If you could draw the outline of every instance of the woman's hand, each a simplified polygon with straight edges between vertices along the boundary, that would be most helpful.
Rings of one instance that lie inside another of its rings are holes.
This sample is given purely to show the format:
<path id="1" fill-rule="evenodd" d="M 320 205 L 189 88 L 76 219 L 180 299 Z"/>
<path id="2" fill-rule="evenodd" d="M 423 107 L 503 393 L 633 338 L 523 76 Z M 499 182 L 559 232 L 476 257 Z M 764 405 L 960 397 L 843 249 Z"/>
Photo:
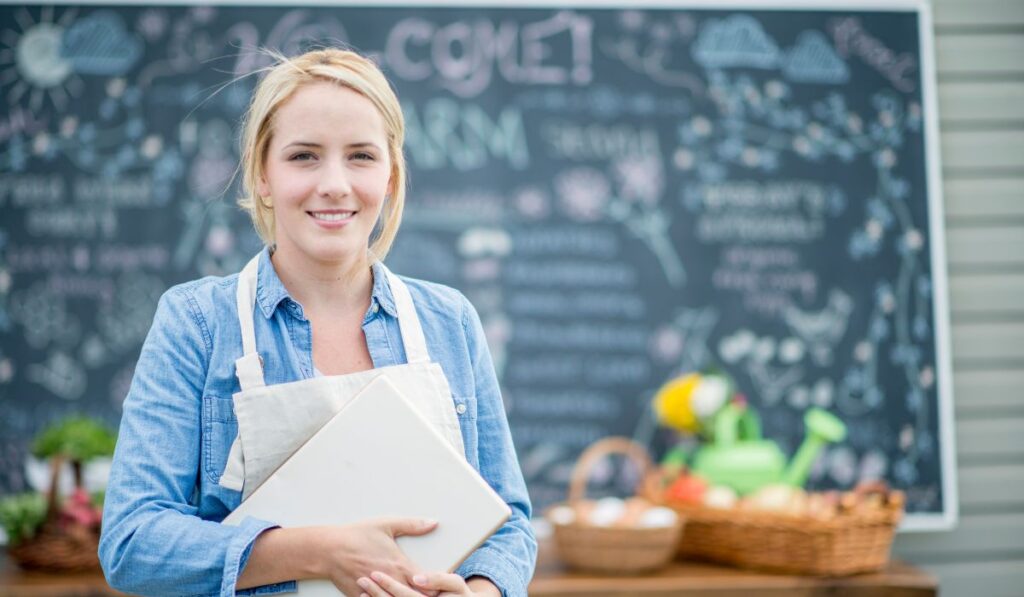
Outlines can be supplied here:
<path id="1" fill-rule="evenodd" d="M 370 576 L 358 579 L 358 585 L 363 591 L 360 597 L 418 597 L 435 594 L 439 597 L 480 597 L 494 595 L 500 597 L 499 589 L 484 577 L 473 577 L 469 583 L 457 574 L 443 573 L 417 574 L 413 576 L 413 588 L 380 571 L 375 571 Z"/>
<path id="2" fill-rule="evenodd" d="M 356 579 L 367 577 L 374 571 L 385 572 L 391 579 L 399 579 L 403 586 L 411 584 L 414 576 L 420 573 L 400 549 L 394 539 L 403 536 L 414 536 L 427 534 L 435 529 L 437 522 L 415 519 L 383 519 L 336 527 L 320 527 L 326 533 L 320 537 L 323 576 L 331 580 L 336 587 L 347 595 L 358 595 L 361 591 Z M 424 593 L 411 593 L 417 595 L 435 595 L 426 587 Z"/>

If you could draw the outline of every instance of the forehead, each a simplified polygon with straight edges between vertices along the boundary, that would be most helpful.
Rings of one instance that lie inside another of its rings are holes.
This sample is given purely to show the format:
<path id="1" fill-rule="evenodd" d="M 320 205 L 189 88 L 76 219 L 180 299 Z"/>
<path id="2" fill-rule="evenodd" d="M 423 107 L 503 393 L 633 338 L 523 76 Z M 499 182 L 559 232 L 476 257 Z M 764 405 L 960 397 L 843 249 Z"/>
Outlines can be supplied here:
<path id="1" fill-rule="evenodd" d="M 284 102 L 278 107 L 272 122 L 273 136 L 281 140 L 294 135 L 302 136 L 327 134 L 366 137 L 365 141 L 382 141 L 387 137 L 383 118 L 372 101 L 352 89 L 330 82 L 315 82 L 300 87 Z"/>

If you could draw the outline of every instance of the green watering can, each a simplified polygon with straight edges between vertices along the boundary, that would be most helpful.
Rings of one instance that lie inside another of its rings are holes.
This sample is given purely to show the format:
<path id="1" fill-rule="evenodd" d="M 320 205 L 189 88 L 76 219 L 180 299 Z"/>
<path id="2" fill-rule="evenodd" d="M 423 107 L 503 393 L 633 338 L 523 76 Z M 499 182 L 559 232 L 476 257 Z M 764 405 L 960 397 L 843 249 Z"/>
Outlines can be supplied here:
<path id="1" fill-rule="evenodd" d="M 725 405 L 714 417 L 714 440 L 697 451 L 691 470 L 712 484 L 729 486 L 741 495 L 752 493 L 767 485 L 778 484 L 801 487 L 805 484 L 811 468 L 821 449 L 828 443 L 840 441 L 846 436 L 846 426 L 837 417 L 819 408 L 812 408 L 804 415 L 806 437 L 787 467 L 784 455 L 774 441 L 762 439 L 758 416 L 752 409 L 733 403 Z"/>

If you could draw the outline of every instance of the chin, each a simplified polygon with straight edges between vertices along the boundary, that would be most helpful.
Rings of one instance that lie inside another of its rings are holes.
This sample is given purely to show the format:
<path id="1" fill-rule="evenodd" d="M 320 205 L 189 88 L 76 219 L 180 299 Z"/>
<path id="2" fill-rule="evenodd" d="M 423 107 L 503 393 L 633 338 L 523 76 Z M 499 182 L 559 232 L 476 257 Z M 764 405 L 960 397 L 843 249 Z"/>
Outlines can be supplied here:
<path id="1" fill-rule="evenodd" d="M 301 252 L 306 254 L 311 259 L 322 262 L 338 262 L 347 261 L 355 257 L 366 254 L 368 248 L 364 245 L 360 246 L 347 242 L 323 242 L 319 243 L 314 243 L 313 246 L 304 247 Z"/>

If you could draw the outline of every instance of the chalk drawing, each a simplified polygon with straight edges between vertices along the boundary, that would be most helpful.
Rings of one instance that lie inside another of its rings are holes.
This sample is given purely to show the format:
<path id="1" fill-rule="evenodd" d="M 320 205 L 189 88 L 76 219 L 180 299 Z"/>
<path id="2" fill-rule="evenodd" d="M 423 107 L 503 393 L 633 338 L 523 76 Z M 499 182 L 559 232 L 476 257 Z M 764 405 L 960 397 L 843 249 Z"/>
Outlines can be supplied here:
<path id="1" fill-rule="evenodd" d="M 79 399 L 84 394 L 87 384 L 86 372 L 77 361 L 59 350 L 50 354 L 49 358 L 44 363 L 30 364 L 27 368 L 27 378 L 32 382 L 46 389 L 59 398 L 70 401 Z"/>
<path id="2" fill-rule="evenodd" d="M 756 19 L 748 15 L 739 14 L 722 19 L 710 19 L 703 24 L 696 40 L 692 47 L 693 59 L 706 68 L 711 69 L 735 67 L 744 67 L 764 69 L 776 67 L 780 60 L 780 52 L 776 43 L 765 31 Z"/>
<path id="3" fill-rule="evenodd" d="M 554 183 L 555 192 L 561 207 L 567 216 L 574 220 L 582 222 L 593 222 L 602 218 L 611 196 L 611 185 L 604 173 L 590 167 L 581 167 L 564 171 L 556 176 Z"/>
<path id="4" fill-rule="evenodd" d="M 135 64 L 142 55 L 142 41 L 126 29 L 123 19 L 116 11 L 98 11 L 73 23 L 64 35 L 61 50 L 68 59 L 74 71 L 81 74 L 115 76 L 126 74 Z"/>
<path id="5" fill-rule="evenodd" d="M 845 335 L 854 306 L 851 296 L 836 288 L 829 293 L 827 305 L 818 311 L 808 311 L 792 306 L 785 310 L 784 319 L 789 328 L 809 345 L 812 358 L 818 365 L 826 365 L 832 362 L 833 350 Z"/>
<path id="6" fill-rule="evenodd" d="M 158 8 L 149 8 L 140 15 L 136 22 L 136 30 L 144 37 L 146 41 L 151 43 L 156 41 L 162 37 L 167 31 L 169 24 L 169 19 L 165 10 Z"/>
<path id="7" fill-rule="evenodd" d="M 849 69 L 845 63 L 837 54 L 825 35 L 817 31 L 804 31 L 798 37 L 795 46 L 785 55 L 783 71 L 788 78 L 794 81 L 810 83 L 837 84 L 844 84 L 850 79 Z"/>
<path id="8" fill-rule="evenodd" d="M 636 25 L 646 22 L 646 14 L 636 11 L 624 11 L 619 20 L 624 32 L 616 38 L 610 37 L 601 40 L 600 49 L 608 56 L 621 62 L 633 71 L 644 74 L 657 83 L 666 86 L 686 89 L 693 95 L 699 96 L 704 94 L 705 88 L 703 82 L 689 71 L 684 64 L 672 64 L 685 50 L 692 38 L 695 27 L 693 18 L 684 14 L 677 14 L 666 22 L 657 17 L 658 21 L 648 28 Z"/>

